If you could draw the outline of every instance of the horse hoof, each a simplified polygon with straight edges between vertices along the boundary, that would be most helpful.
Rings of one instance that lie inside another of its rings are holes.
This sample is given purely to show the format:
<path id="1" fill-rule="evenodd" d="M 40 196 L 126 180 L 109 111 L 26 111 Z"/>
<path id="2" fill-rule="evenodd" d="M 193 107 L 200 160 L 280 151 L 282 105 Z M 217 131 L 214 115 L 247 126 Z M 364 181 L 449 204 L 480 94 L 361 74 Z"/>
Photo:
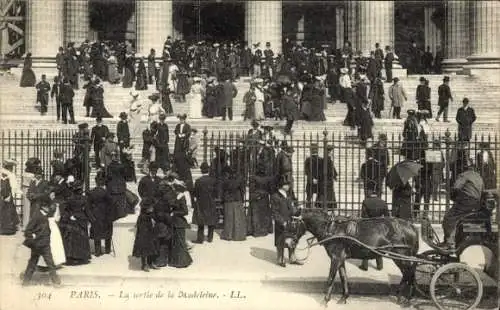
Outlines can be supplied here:
<path id="1" fill-rule="evenodd" d="M 346 298 L 342 298 L 338 300 L 337 304 L 346 304 L 347 302 Z"/>

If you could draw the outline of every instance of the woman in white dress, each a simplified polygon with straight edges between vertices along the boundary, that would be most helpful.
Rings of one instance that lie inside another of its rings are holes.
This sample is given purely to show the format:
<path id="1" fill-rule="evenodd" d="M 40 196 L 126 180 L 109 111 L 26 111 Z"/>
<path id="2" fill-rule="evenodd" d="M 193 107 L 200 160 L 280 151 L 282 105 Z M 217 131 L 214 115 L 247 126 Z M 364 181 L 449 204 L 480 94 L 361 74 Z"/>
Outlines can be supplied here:
<path id="1" fill-rule="evenodd" d="M 155 122 L 159 122 L 159 115 L 162 114 L 166 114 L 159 99 L 160 98 L 159 94 L 154 94 L 148 97 L 152 102 L 148 109 L 148 123 Z"/>
<path id="2" fill-rule="evenodd" d="M 144 111 L 147 111 L 149 108 L 149 102 L 145 102 L 144 100 L 139 99 L 139 93 L 135 92 L 130 92 L 132 99 L 130 103 L 128 117 L 129 115 L 129 123 L 130 133 L 131 139 L 135 138 L 140 133 L 142 116 L 144 115 Z"/>
<path id="3" fill-rule="evenodd" d="M 265 99 L 264 92 L 262 88 L 263 84 L 263 80 L 259 78 L 258 78 L 253 82 L 255 82 L 255 86 L 254 93 L 256 98 L 254 106 L 255 106 L 255 120 L 263 120 L 265 119 L 264 108 L 264 103 Z"/>
<path id="4" fill-rule="evenodd" d="M 60 212 L 58 203 L 52 203 L 50 207 L 50 213 L 47 215 L 50 229 L 50 246 L 54 263 L 56 267 L 63 264 L 66 262 L 66 257 L 63 243 L 61 234 L 57 223 L 59 222 L 60 218 Z M 39 260 L 39 267 L 48 267 L 44 260 Z M 55 197 L 51 197 L 52 199 Z"/>
<path id="5" fill-rule="evenodd" d="M 193 80 L 194 84 L 192 85 L 189 100 L 189 109 L 190 107 L 189 117 L 192 119 L 197 119 L 202 118 L 202 110 L 203 106 L 202 99 L 202 93 L 204 92 L 201 85 L 201 78 L 197 77 L 196 76 Z"/>

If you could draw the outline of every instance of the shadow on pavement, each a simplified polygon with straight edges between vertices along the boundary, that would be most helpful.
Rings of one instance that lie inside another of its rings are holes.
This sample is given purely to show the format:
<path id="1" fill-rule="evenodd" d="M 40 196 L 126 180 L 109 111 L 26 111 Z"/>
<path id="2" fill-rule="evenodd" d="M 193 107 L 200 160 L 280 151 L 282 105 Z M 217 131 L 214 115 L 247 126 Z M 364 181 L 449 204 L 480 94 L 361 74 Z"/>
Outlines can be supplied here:
<path id="1" fill-rule="evenodd" d="M 277 255 L 276 252 L 268 249 L 257 247 L 251 247 L 251 249 L 250 254 L 254 257 L 264 261 L 266 261 L 273 264 L 273 265 L 276 264 Z"/>
<path id="2" fill-rule="evenodd" d="M 137 271 L 141 271 L 141 262 L 140 258 L 135 257 L 131 255 L 129 255 L 128 258 L 128 269 L 130 270 Z"/>

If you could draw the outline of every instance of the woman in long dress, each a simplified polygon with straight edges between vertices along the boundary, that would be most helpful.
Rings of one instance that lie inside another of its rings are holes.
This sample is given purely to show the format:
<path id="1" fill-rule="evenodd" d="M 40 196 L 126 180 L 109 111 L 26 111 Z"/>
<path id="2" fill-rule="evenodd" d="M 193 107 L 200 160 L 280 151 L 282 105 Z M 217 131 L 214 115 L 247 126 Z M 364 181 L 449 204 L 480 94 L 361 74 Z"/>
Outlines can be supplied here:
<path id="1" fill-rule="evenodd" d="M 152 102 L 148 109 L 148 121 L 149 123 L 154 122 L 159 122 L 159 115 L 163 114 L 167 114 L 163 107 L 160 101 L 159 100 L 159 95 L 155 94 L 152 95 L 148 97 Z"/>
<path id="2" fill-rule="evenodd" d="M 221 239 L 233 241 L 242 241 L 246 240 L 247 229 L 246 228 L 246 217 L 243 204 L 245 192 L 242 178 L 238 175 L 230 167 L 226 167 L 224 173 L 223 193 L 224 211 L 224 228 L 221 237 Z"/>
<path id="3" fill-rule="evenodd" d="M 137 71 L 135 89 L 138 90 L 147 90 L 148 88 L 148 77 L 144 61 L 144 59 L 140 58 L 142 59 L 139 59 L 138 69 Z"/>
<path id="4" fill-rule="evenodd" d="M 111 118 L 113 117 L 107 110 L 104 105 L 104 90 L 101 83 L 99 79 L 95 79 L 95 85 L 91 93 L 93 98 L 92 99 L 93 108 L 92 109 L 91 117 L 95 118 L 99 116 L 103 118 Z"/>
<path id="5" fill-rule="evenodd" d="M 4 167 L 0 172 L 0 235 L 14 235 L 17 230 L 17 225 L 19 224 L 19 220 L 14 203 L 13 195 L 16 191 L 14 183 L 15 183 L 15 179 L 13 179 L 13 173 L 9 170 Z"/>
<path id="6" fill-rule="evenodd" d="M 183 184 L 175 183 L 173 185 L 177 194 L 177 198 L 171 207 L 172 217 L 172 237 L 170 245 L 168 261 L 168 266 L 179 268 L 185 268 L 192 264 L 193 261 L 189 253 L 188 246 L 186 242 L 186 235 L 185 230 L 190 227 L 185 217 L 188 213 L 186 192 L 186 188 Z"/>
<path id="7" fill-rule="evenodd" d="M 110 84 L 117 84 L 119 83 L 121 78 L 117 67 L 117 59 L 113 52 L 107 61 L 108 63 L 108 80 Z"/>
<path id="8" fill-rule="evenodd" d="M 202 101 L 202 93 L 205 91 L 202 89 L 201 82 L 201 78 L 197 77 L 193 78 L 194 83 L 191 88 L 189 103 L 190 110 L 189 115 L 190 119 L 195 119 L 202 118 L 202 110 L 203 106 Z"/>
<path id="9" fill-rule="evenodd" d="M 125 88 L 130 88 L 133 86 L 133 82 L 135 78 L 135 67 L 134 69 L 135 61 L 135 57 L 132 55 L 127 55 L 127 57 L 125 61 L 124 70 L 124 76 L 122 82 L 122 87 Z"/>
<path id="10" fill-rule="evenodd" d="M 60 230 L 59 229 L 58 223 L 60 219 L 60 211 L 58 203 L 52 203 L 50 207 L 50 211 L 47 215 L 50 229 L 50 247 L 53 258 L 54 264 L 56 266 L 63 265 L 66 261 L 66 256 L 63 242 Z M 48 267 L 44 260 L 40 260 L 38 265 L 41 267 Z"/>
<path id="11" fill-rule="evenodd" d="M 32 55 L 31 53 L 27 53 L 27 54 L 24 61 L 23 69 L 20 81 L 20 87 L 35 87 L 36 81 L 36 77 L 32 69 Z"/>
<path id="12" fill-rule="evenodd" d="M 129 117 L 129 122 L 130 134 L 131 140 L 139 134 L 141 128 L 140 125 L 142 117 L 149 107 L 149 103 L 144 100 L 139 99 L 139 95 L 137 92 L 133 93 L 131 92 L 132 99 L 130 103 L 128 115 Z"/>
<path id="13" fill-rule="evenodd" d="M 176 78 L 177 78 L 176 93 L 178 96 L 181 102 L 185 102 L 186 100 L 186 96 L 190 91 L 190 87 L 188 78 L 188 74 L 185 69 L 183 69 L 177 73 Z"/>
<path id="14" fill-rule="evenodd" d="M 265 119 L 264 108 L 264 103 L 265 99 L 264 92 L 262 88 L 262 86 L 263 80 L 259 78 L 254 81 L 255 82 L 255 86 L 254 93 L 256 99 L 255 101 L 254 108 L 255 118 L 253 119 L 259 120 L 263 120 Z"/>

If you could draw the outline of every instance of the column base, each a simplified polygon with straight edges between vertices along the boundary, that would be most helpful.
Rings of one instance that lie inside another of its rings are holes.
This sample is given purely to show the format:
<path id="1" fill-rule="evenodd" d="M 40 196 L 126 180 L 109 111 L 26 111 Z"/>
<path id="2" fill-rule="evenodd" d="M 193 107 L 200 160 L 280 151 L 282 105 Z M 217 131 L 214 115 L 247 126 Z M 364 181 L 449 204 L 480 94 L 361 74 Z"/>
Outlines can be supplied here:
<path id="1" fill-rule="evenodd" d="M 453 73 L 458 74 L 462 73 L 464 67 L 467 63 L 467 59 L 463 58 L 459 58 L 461 59 L 447 59 L 443 60 L 442 67 L 443 72 L 448 73 Z"/>
<path id="2" fill-rule="evenodd" d="M 56 62 L 55 57 L 33 57 L 32 67 L 36 76 L 37 80 L 40 79 L 41 74 L 46 74 L 47 78 L 51 80 L 53 79 L 51 78 L 58 75 L 57 65 Z"/>
<path id="3" fill-rule="evenodd" d="M 464 67 L 464 73 L 475 76 L 487 77 L 488 79 L 500 82 L 500 58 L 496 55 L 472 55 L 467 58 L 467 63 Z"/>

